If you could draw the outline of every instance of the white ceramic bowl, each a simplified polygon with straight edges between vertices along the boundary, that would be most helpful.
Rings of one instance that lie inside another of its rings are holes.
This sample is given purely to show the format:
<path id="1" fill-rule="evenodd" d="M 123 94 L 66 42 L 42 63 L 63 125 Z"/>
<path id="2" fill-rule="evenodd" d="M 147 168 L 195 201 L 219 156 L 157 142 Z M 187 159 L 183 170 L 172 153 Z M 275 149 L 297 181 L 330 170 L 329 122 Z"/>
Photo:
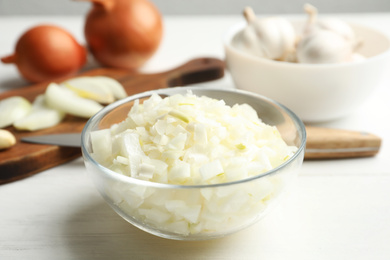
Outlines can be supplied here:
<path id="1" fill-rule="evenodd" d="M 199 88 L 177 88 L 165 89 L 155 91 L 161 95 L 184 94 L 189 89 L 195 94 L 199 96 L 203 95 L 218 99 L 223 99 L 227 104 L 246 103 L 252 106 L 265 123 L 276 126 L 287 144 L 297 146 L 298 150 L 294 155 L 279 166 L 271 170 L 253 177 L 232 182 L 208 185 L 195 185 L 189 186 L 165 184 L 146 181 L 133 178 L 114 172 L 98 163 L 91 155 L 92 149 L 90 141 L 90 133 L 95 130 L 108 128 L 114 123 L 123 121 L 135 100 L 150 97 L 152 92 L 146 92 L 126 98 L 108 106 L 100 111 L 87 122 L 82 134 L 82 151 L 86 167 L 100 193 L 110 206 L 123 218 L 140 229 L 155 235 L 167 238 L 181 240 L 199 240 L 220 237 L 240 230 L 256 222 L 268 212 L 274 206 L 296 175 L 298 170 L 302 164 L 306 139 L 306 133 L 302 121 L 294 114 L 283 106 L 271 100 L 256 94 L 237 90 L 230 90 Z M 194 219 L 194 211 L 199 213 Z M 167 207 L 168 203 L 176 206 Z"/>
<path id="2" fill-rule="evenodd" d="M 382 81 L 385 73 L 389 66 L 390 56 L 390 39 L 383 34 L 373 29 L 358 25 L 350 24 L 363 44 L 359 52 L 368 58 L 366 60 L 352 63 L 336 64 L 301 64 L 275 61 L 257 57 L 239 50 L 232 45 L 232 40 L 247 24 L 243 22 L 232 27 L 223 38 L 224 43 L 227 67 L 234 81 L 237 88 L 257 93 L 268 97 L 282 103 L 298 115 L 303 121 L 314 122 L 332 120 L 348 115 L 359 107 Z M 295 27 L 299 30 L 299 22 L 295 22 Z"/>

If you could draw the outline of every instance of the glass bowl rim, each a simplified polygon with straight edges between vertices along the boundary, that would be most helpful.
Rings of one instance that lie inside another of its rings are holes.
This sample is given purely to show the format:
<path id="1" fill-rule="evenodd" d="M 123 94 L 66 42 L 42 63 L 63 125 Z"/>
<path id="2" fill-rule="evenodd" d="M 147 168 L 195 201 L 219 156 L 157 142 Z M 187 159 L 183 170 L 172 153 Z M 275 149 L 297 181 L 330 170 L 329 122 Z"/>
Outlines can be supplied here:
<path id="1" fill-rule="evenodd" d="M 295 160 L 300 154 L 304 152 L 306 144 L 306 131 L 303 121 L 292 111 L 283 105 L 271 99 L 256 93 L 238 89 L 231 89 L 213 88 L 202 86 L 194 86 L 190 87 L 173 87 L 147 91 L 133 95 L 131 95 L 106 106 L 88 120 L 82 131 L 81 138 L 81 148 L 84 161 L 88 160 L 99 169 L 104 174 L 113 179 L 131 184 L 138 184 L 147 187 L 151 187 L 169 189 L 196 189 L 220 187 L 235 185 L 248 182 L 259 179 L 277 172 L 281 169 L 287 166 Z M 206 184 L 188 185 L 170 184 L 153 182 L 134 178 L 129 176 L 122 175 L 105 167 L 93 159 L 91 155 L 86 148 L 88 140 L 87 134 L 91 131 L 89 128 L 97 122 L 101 120 L 104 116 L 115 108 L 132 101 L 150 96 L 154 93 L 161 94 L 178 94 L 174 91 L 179 91 L 179 93 L 185 93 L 185 91 L 200 90 L 217 91 L 235 93 L 250 96 L 267 101 L 283 110 L 293 121 L 298 128 L 297 130 L 301 135 L 301 143 L 296 152 L 289 159 L 278 166 L 270 170 L 260 174 L 246 178 L 234 181 L 212 184 Z"/>

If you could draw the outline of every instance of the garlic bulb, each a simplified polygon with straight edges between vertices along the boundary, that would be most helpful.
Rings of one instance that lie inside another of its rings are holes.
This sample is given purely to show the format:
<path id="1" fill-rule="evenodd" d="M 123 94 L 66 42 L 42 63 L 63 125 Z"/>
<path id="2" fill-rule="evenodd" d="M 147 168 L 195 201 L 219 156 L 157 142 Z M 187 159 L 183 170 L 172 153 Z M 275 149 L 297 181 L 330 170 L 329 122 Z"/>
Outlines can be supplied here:
<path id="1" fill-rule="evenodd" d="M 297 59 L 299 63 L 321 64 L 326 63 L 339 63 L 344 62 L 349 60 L 352 54 L 352 49 L 350 45 L 339 35 L 331 31 L 321 30 L 311 34 L 310 37 L 303 38 L 300 42 L 298 46 L 297 53 Z"/>
<path id="2" fill-rule="evenodd" d="M 304 34 L 309 34 L 314 32 L 318 30 L 326 30 L 331 31 L 338 34 L 344 38 L 349 41 L 356 41 L 356 37 L 354 32 L 348 24 L 342 20 L 335 18 L 322 18 L 321 20 L 317 20 L 318 12 L 317 8 L 309 4 L 304 4 L 304 11 L 308 14 L 308 18 L 305 27 Z"/>
<path id="3" fill-rule="evenodd" d="M 354 32 L 348 24 L 341 20 L 333 18 L 324 19 L 320 21 L 317 21 L 317 10 L 313 5 L 306 4 L 304 7 L 305 11 L 309 16 L 308 20 L 304 29 L 303 35 L 297 46 L 296 56 L 299 63 L 309 63 L 316 64 L 349 62 L 355 60 L 353 57 L 356 49 L 359 45 Z"/>
<path id="4" fill-rule="evenodd" d="M 288 55 L 294 50 L 296 41 L 296 36 L 294 28 L 288 20 L 278 17 L 269 17 L 261 19 L 257 19 L 253 11 L 249 6 L 244 9 L 244 15 L 248 24 L 241 34 L 240 43 L 241 48 L 250 53 L 257 56 L 277 60 L 285 60 Z"/>

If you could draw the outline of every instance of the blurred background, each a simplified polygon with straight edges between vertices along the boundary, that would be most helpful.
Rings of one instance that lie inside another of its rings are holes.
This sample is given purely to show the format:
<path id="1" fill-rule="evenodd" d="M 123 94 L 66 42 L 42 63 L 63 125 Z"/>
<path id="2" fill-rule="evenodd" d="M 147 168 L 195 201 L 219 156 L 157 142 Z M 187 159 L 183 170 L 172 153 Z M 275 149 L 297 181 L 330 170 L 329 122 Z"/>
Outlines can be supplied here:
<path id="1" fill-rule="evenodd" d="M 308 1 L 302 0 L 239 0 L 194 0 L 190 1 L 186 0 L 151 0 L 159 9 L 163 15 L 210 15 L 239 14 L 244 6 L 252 6 L 257 14 L 298 14 L 302 13 L 302 5 Z M 77 15 L 84 14 L 89 10 L 90 4 L 82 0 L 0 0 L 0 16 L 9 15 Z M 314 4 L 323 13 L 361 13 L 390 12 L 390 0 L 313 0 L 308 3 Z"/>

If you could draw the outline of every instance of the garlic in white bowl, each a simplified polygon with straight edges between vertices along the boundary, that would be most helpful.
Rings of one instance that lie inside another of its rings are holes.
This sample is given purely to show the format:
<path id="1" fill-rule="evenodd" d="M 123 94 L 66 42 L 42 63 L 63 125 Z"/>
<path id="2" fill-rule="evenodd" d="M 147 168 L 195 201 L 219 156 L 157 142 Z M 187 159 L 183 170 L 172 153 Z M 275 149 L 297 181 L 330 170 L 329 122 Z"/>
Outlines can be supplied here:
<path id="1" fill-rule="evenodd" d="M 303 38 L 298 45 L 296 54 L 298 63 L 322 64 L 327 63 L 340 63 L 349 61 L 352 59 L 353 51 L 350 44 L 346 41 L 339 35 L 331 31 L 325 30 L 319 30 L 312 33 L 307 37 Z"/>
<path id="2" fill-rule="evenodd" d="M 296 41 L 296 33 L 291 23 L 287 19 L 280 17 L 266 17 L 261 19 L 257 18 L 252 8 L 246 7 L 243 12 L 248 24 L 246 28 L 242 32 L 241 36 L 238 43 L 241 49 L 256 56 L 277 60 L 285 60 L 294 49 Z"/>
<path id="3" fill-rule="evenodd" d="M 355 51 L 360 45 L 354 32 L 350 26 L 342 20 L 334 18 L 329 18 L 316 21 L 318 12 L 316 8 L 310 4 L 306 4 L 304 7 L 305 12 L 309 15 L 309 17 L 306 23 L 303 34 L 297 45 L 296 54 L 298 64 L 299 63 L 324 64 L 349 62 L 364 59 L 362 55 L 354 53 Z"/>
<path id="4" fill-rule="evenodd" d="M 382 83 L 387 72 L 390 59 L 390 39 L 386 34 L 377 29 L 357 23 L 348 23 L 360 43 L 355 47 L 360 47 L 347 59 L 351 62 L 333 63 L 323 63 L 319 64 L 276 61 L 262 57 L 258 57 L 238 47 L 241 33 L 247 25 L 246 21 L 241 21 L 228 29 L 224 35 L 223 39 L 226 67 L 233 80 L 236 88 L 257 93 L 278 101 L 292 110 L 303 120 L 309 123 L 329 121 L 343 117 L 355 112 L 364 102 L 377 86 Z M 290 19 L 298 35 L 305 34 L 304 28 L 307 21 L 306 17 Z M 335 22 L 327 22 L 328 26 Z"/>
<path id="5" fill-rule="evenodd" d="M 237 48 L 252 56 L 278 61 L 312 64 L 336 64 L 348 62 L 352 62 L 364 60 L 364 56 L 356 52 L 362 43 L 358 39 L 352 27 L 347 23 L 340 19 L 332 18 L 317 19 L 318 11 L 315 7 L 309 4 L 304 4 L 304 10 L 309 15 L 302 31 L 298 30 L 290 21 L 282 17 L 273 17 L 257 18 L 252 8 L 246 7 L 243 12 L 247 25 L 234 38 L 232 44 Z"/>

